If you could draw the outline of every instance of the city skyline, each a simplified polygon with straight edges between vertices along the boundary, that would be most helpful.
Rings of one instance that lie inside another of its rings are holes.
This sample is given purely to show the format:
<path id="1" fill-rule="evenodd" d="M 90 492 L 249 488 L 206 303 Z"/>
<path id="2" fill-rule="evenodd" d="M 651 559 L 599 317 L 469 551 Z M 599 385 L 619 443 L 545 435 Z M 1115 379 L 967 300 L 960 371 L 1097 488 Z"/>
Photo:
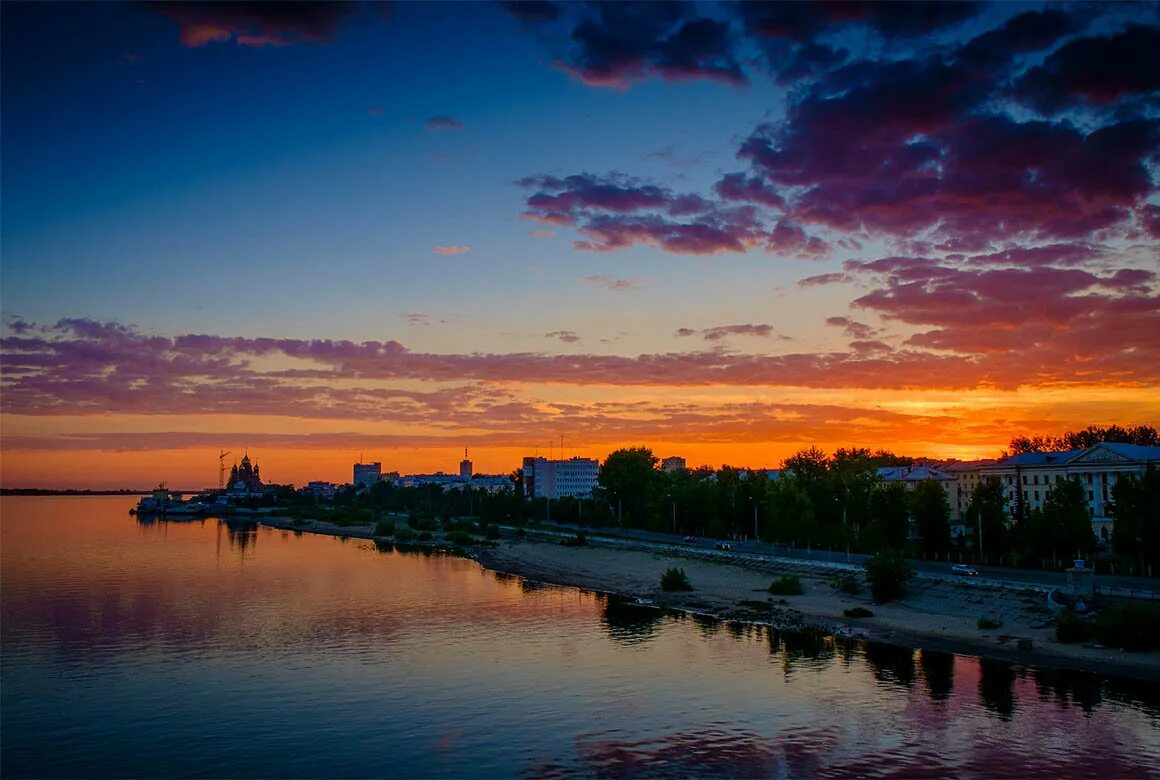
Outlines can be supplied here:
<path id="1" fill-rule="evenodd" d="M 1160 420 L 1160 63 L 1160 7 L 1153 3 L 589 4 L 519 3 L 3 4 L 2 156 L 0 473 L 4 487 L 131 487 L 216 485 L 219 451 L 248 448 L 274 483 L 341 478 L 361 452 L 391 471 L 452 473 L 465 446 L 478 473 L 507 473 L 535 450 L 602 459 L 615 448 L 638 446 L 697 465 L 772 467 L 802 448 L 866 447 L 935 458 L 995 457 L 1015 435 L 1056 434 L 1093 424 L 1154 425 Z"/>

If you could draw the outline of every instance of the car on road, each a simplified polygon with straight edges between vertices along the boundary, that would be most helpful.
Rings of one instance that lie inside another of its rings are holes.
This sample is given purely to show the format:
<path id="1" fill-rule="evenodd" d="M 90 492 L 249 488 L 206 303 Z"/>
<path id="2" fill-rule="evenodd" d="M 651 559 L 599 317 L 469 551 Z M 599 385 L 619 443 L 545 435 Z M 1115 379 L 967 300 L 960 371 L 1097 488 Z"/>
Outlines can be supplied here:
<path id="1" fill-rule="evenodd" d="M 696 537 L 691 535 L 683 537 L 685 542 L 693 543 L 697 541 Z"/>
<path id="2" fill-rule="evenodd" d="M 978 570 L 971 566 L 963 564 L 956 564 L 951 567 L 952 573 L 964 576 L 978 576 Z"/>
<path id="3" fill-rule="evenodd" d="M 726 542 L 722 542 L 715 545 L 715 549 L 720 550 L 731 550 L 731 544 Z"/>

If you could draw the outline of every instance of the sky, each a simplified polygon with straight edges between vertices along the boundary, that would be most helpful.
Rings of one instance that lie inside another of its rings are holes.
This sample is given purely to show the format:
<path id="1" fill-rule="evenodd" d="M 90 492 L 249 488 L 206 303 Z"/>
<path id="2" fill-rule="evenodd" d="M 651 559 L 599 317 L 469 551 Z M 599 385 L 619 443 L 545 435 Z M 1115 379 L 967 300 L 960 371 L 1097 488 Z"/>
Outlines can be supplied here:
<path id="1" fill-rule="evenodd" d="M 995 457 L 1014 435 L 1056 433 L 1089 425 L 1160 423 L 1160 5 L 1154 3 L 536 3 L 19 3 L 0 4 L 0 479 L 5 487 L 215 486 L 219 452 L 250 453 L 269 482 L 346 481 L 360 458 L 403 473 L 455 471 L 466 447 L 478 473 L 508 473 L 527 455 L 604 457 L 619 446 L 644 446 L 694 465 L 772 467 L 801 448 L 867 447 L 941 458 Z"/>

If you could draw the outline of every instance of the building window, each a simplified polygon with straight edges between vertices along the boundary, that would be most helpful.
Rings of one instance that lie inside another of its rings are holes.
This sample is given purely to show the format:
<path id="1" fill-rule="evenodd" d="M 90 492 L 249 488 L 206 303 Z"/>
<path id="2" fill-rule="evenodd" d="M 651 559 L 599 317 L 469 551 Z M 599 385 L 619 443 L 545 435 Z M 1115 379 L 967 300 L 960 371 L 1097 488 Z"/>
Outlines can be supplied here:
<path id="1" fill-rule="evenodd" d="M 1094 502 L 1094 495 L 1093 491 L 1089 490 L 1088 493 L 1088 499 L 1089 503 Z"/>
<path id="2" fill-rule="evenodd" d="M 1028 484 L 1028 479 L 1027 475 L 1023 475 L 1023 484 L 1026 485 Z"/>
<path id="3" fill-rule="evenodd" d="M 1039 491 L 1035 489 L 1034 494 L 1034 500 L 1038 502 L 1039 500 Z"/>

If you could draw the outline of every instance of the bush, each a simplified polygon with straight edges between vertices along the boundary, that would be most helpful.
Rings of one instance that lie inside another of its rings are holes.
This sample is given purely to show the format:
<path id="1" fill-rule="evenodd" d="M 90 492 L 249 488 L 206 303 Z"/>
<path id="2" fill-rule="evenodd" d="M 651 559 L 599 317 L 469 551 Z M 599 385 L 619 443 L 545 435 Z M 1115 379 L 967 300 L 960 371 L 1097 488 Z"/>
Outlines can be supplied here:
<path id="1" fill-rule="evenodd" d="M 409 522 L 412 527 L 420 531 L 433 531 L 437 529 L 438 523 L 435 517 L 423 515 L 425 516 L 412 515 Z"/>
<path id="2" fill-rule="evenodd" d="M 840 592 L 849 595 L 858 595 L 862 590 L 862 585 L 856 577 L 852 575 L 845 575 L 838 580 L 837 587 Z"/>
<path id="3" fill-rule="evenodd" d="M 860 606 L 844 610 L 844 616 L 850 618 L 864 618 L 873 617 L 873 612 Z"/>
<path id="4" fill-rule="evenodd" d="M 431 532 L 427 531 L 420 531 L 417 537 L 419 541 L 430 541 L 433 537 Z"/>
<path id="5" fill-rule="evenodd" d="M 462 546 L 469 545 L 474 543 L 474 538 L 468 533 L 464 531 L 453 531 L 447 535 L 447 539 L 450 543 Z"/>
<path id="6" fill-rule="evenodd" d="M 377 536 L 389 536 L 394 534 L 396 529 L 396 522 L 392 519 L 383 518 L 376 523 L 373 534 Z"/>
<path id="7" fill-rule="evenodd" d="M 999 628 L 1003 625 L 1003 621 L 998 621 L 985 617 L 980 617 L 977 621 L 977 627 L 981 630 L 990 630 Z"/>
<path id="8" fill-rule="evenodd" d="M 677 568 L 670 568 L 664 572 L 661 578 L 661 588 L 665 591 L 690 591 L 694 589 L 683 569 Z"/>
<path id="9" fill-rule="evenodd" d="M 1112 608 L 1096 616 L 1091 627 L 1096 639 L 1102 644 L 1109 647 L 1117 647 L 1130 651 L 1142 651 L 1160 647 L 1160 606 L 1144 603 L 1132 603 Z"/>
<path id="10" fill-rule="evenodd" d="M 487 524 L 484 529 L 484 534 L 485 538 L 491 540 L 498 539 L 500 536 L 500 530 L 497 524 Z"/>
<path id="11" fill-rule="evenodd" d="M 395 539 L 400 542 L 407 542 L 414 541 L 417 537 L 417 532 L 413 529 L 407 526 L 403 526 L 396 529 L 394 535 Z"/>
<path id="12" fill-rule="evenodd" d="M 1055 623 L 1057 641 L 1064 643 L 1073 643 L 1087 640 L 1089 636 L 1089 625 L 1077 613 L 1071 610 L 1066 610 L 1057 615 Z"/>
<path id="13" fill-rule="evenodd" d="M 800 595 L 805 592 L 798 576 L 792 575 L 783 575 L 769 585 L 769 592 L 776 595 Z"/>
<path id="14" fill-rule="evenodd" d="M 884 550 L 865 560 L 863 565 L 866 570 L 871 592 L 875 602 L 884 603 L 905 595 L 907 584 L 914 575 L 916 571 L 897 551 Z"/>

